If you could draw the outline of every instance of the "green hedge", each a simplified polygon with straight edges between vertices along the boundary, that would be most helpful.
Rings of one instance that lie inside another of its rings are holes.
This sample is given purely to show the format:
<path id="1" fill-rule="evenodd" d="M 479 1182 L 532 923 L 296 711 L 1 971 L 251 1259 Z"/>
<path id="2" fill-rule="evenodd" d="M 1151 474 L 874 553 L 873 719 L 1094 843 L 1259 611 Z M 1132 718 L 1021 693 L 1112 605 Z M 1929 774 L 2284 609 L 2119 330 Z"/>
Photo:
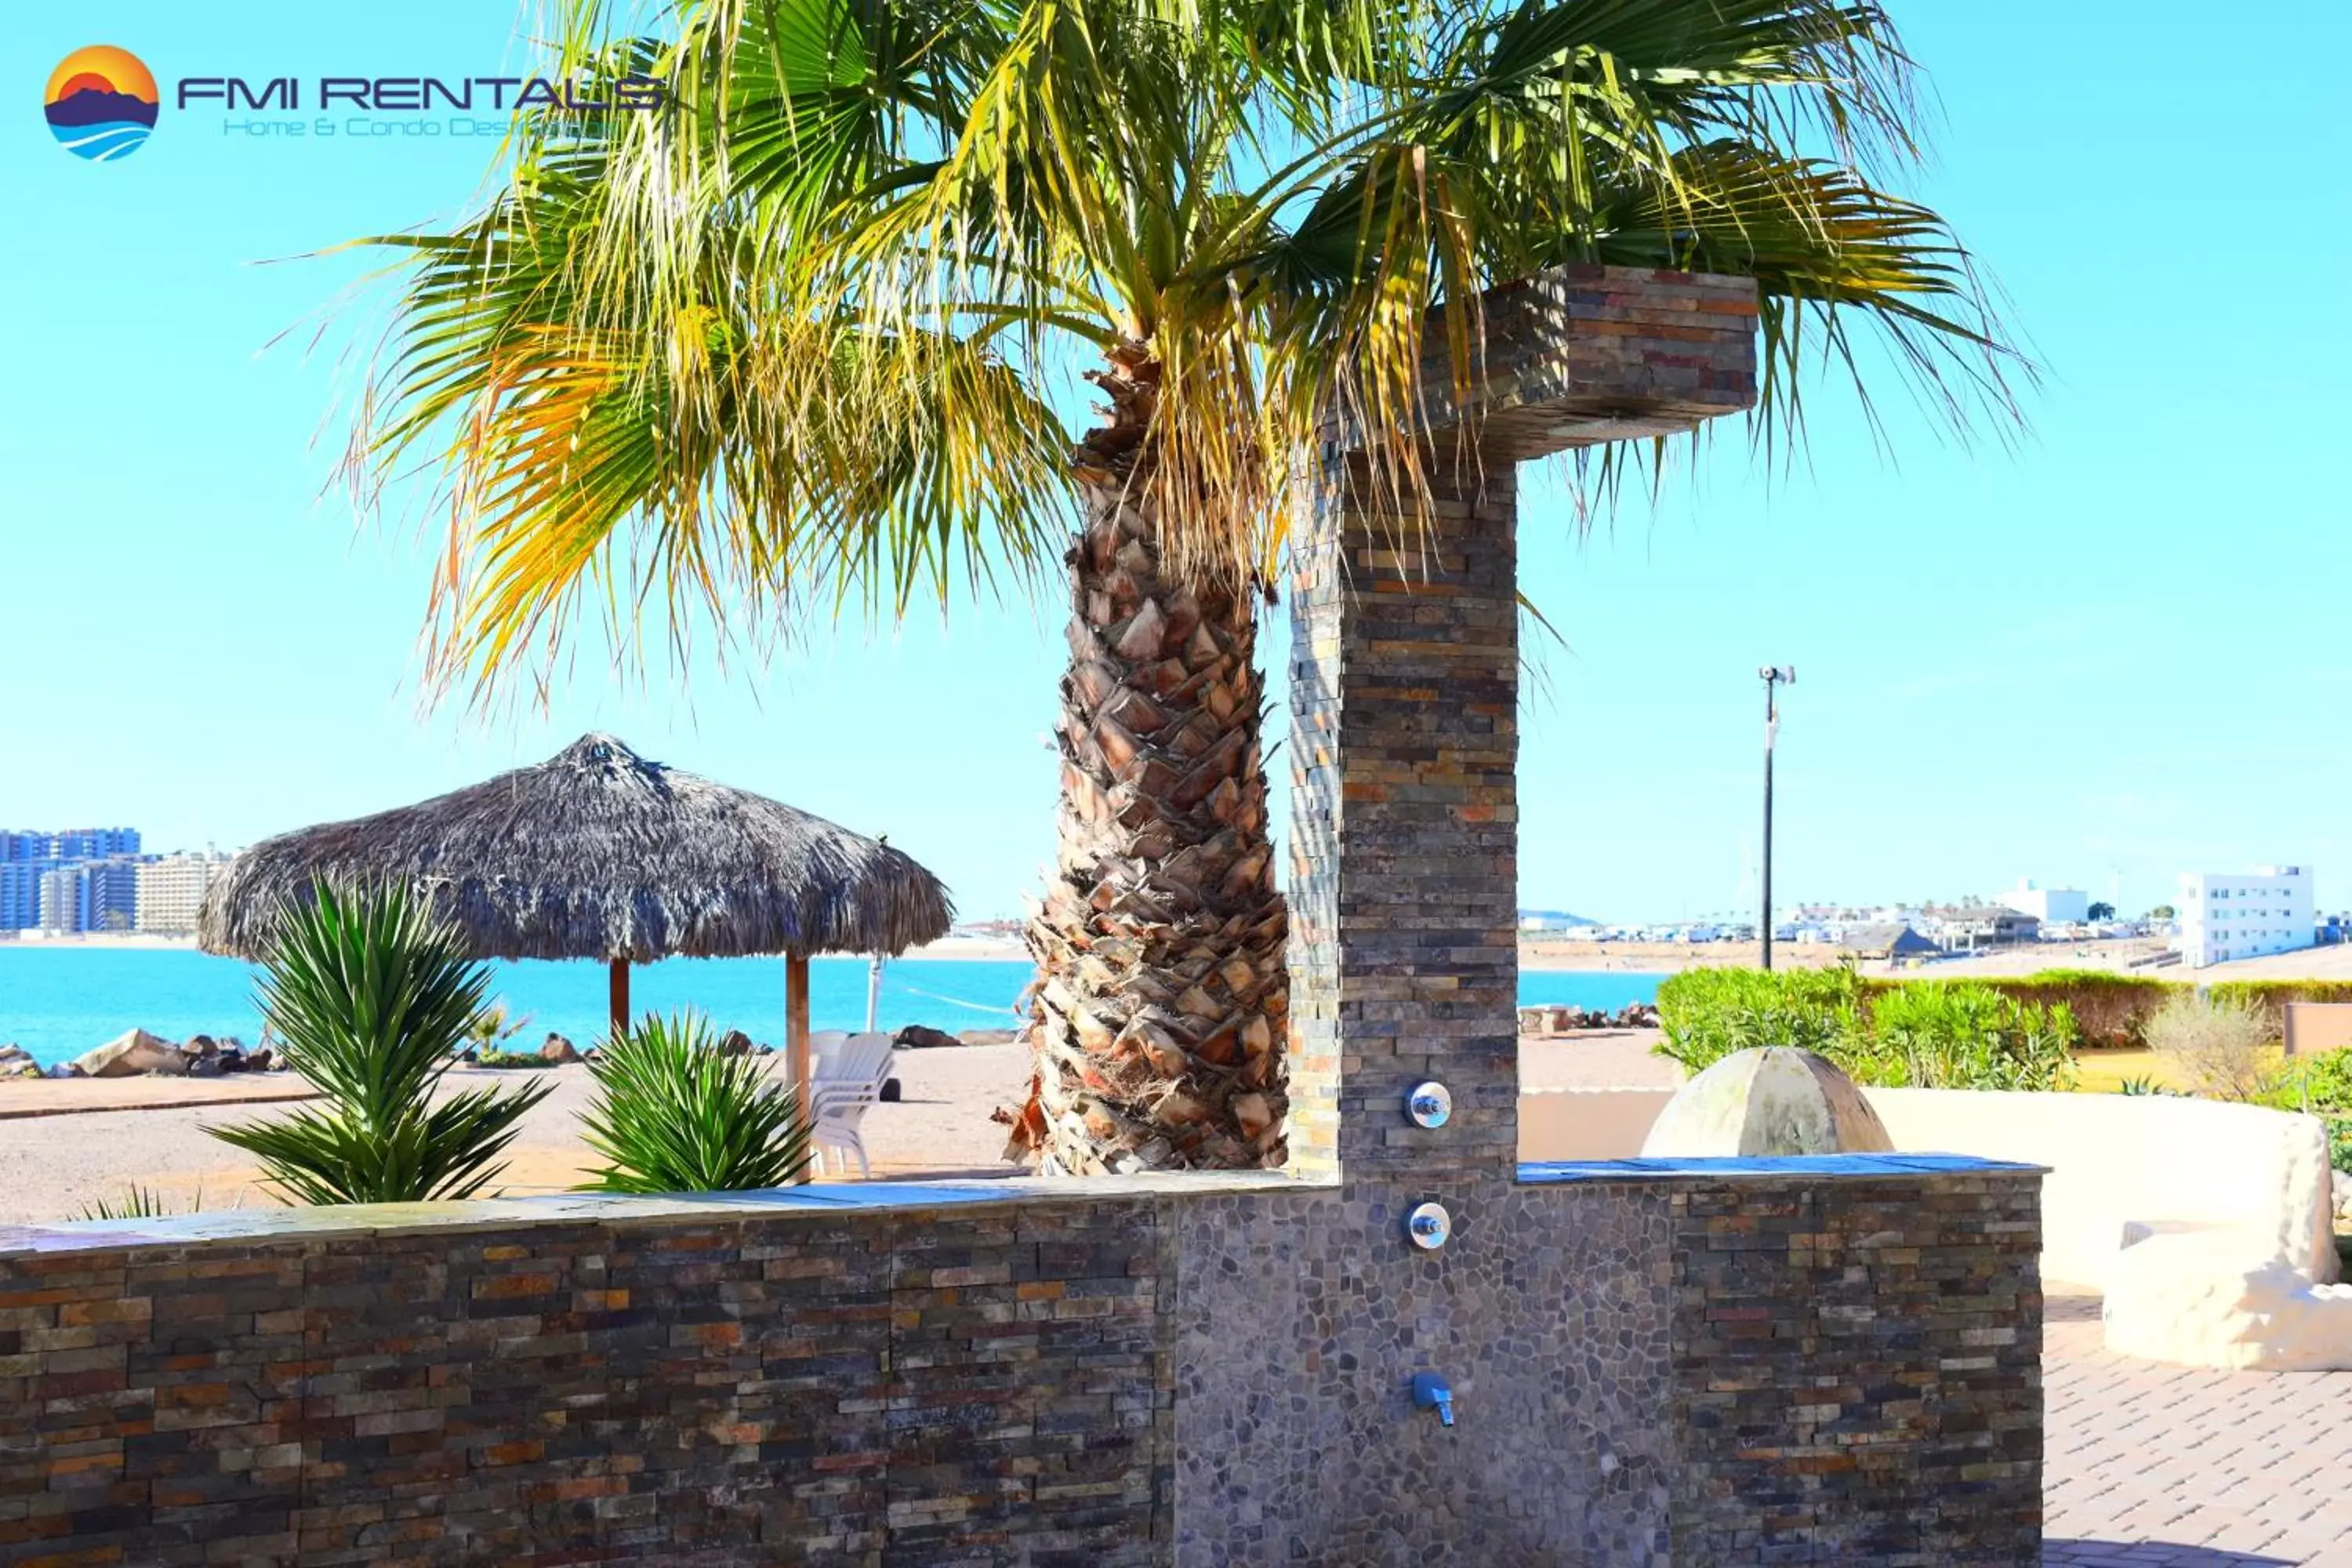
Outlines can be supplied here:
<path id="1" fill-rule="evenodd" d="M 1981 983 L 2021 1003 L 2042 1006 L 2064 1005 L 2072 1015 L 2084 1046 L 2109 1047 L 2144 1047 L 2144 1023 L 2170 994 L 2194 989 L 2186 983 L 2094 970 L 2056 969 L 2015 978 L 1987 978 Z"/>
<path id="2" fill-rule="evenodd" d="M 1985 977 L 1973 981 L 2029 1005 L 2063 1005 L 2073 1014 L 2084 1046 L 2097 1047 L 2145 1047 L 2145 1022 L 2169 996 L 2196 991 L 2196 983 L 2092 970 L 2054 969 L 2020 977 Z M 2263 1008 L 2273 1029 L 2284 1031 L 2284 1005 L 2290 1002 L 2352 1002 L 2352 981 L 2218 981 L 2206 988 L 2215 1000 L 2250 1002 Z M 1864 984 L 1865 994 L 1921 982 L 1894 979 L 1866 979 Z"/>
<path id="3" fill-rule="evenodd" d="M 1890 985 L 1865 982 L 1850 967 L 1775 972 L 1723 969 L 1689 971 L 1661 983 L 1657 1002 L 1664 1037 L 1657 1050 L 1696 1072 L 1738 1050 L 1770 1045 L 1799 1047 L 1827 1057 L 1864 1085 L 1993 1089 L 2047 1089 L 2065 1087 L 2078 1035 L 2067 1007 L 2023 1002 L 1979 981 L 1914 982 Z"/>
<path id="4" fill-rule="evenodd" d="M 2352 982 L 2307 981 L 2231 981 L 2216 983 L 2210 987 L 2210 994 L 2217 1000 L 2231 1000 L 2252 1004 L 2263 1009 L 2273 1028 L 2284 1034 L 2284 1006 L 2290 1002 L 2332 1003 L 2352 1002 Z"/>
<path id="5" fill-rule="evenodd" d="M 1947 981 L 1860 977 L 1849 968 L 1772 972 L 1738 969 L 1696 970 L 1671 977 L 1660 985 L 1657 1005 L 1669 1040 L 1660 1050 L 1696 1070 L 1731 1051 L 1761 1042 L 1797 1045 L 1845 1062 L 1845 1056 L 1874 1060 L 1883 1050 L 1874 1021 L 1886 998 L 1923 989 L 1998 994 L 2024 1010 L 1998 1026 L 2011 1041 L 2022 1041 L 2037 1018 L 2045 1030 L 2061 1012 L 2078 1047 L 2144 1047 L 2146 1021 L 2169 996 L 2196 991 L 2195 983 L 2092 970 L 2055 969 L 2023 976 Z M 2207 989 L 2215 1000 L 2250 1003 L 2263 1008 L 2273 1030 L 2284 1031 L 2284 1005 L 2296 1001 L 2352 1003 L 2352 981 L 2217 981 Z M 1979 1004 L 1940 999 L 1930 1005 L 1951 1013 L 1948 1028 L 1991 1029 L 1990 1015 L 1953 1013 Z M 1937 1069 L 1969 1074 L 1948 1063 Z"/>

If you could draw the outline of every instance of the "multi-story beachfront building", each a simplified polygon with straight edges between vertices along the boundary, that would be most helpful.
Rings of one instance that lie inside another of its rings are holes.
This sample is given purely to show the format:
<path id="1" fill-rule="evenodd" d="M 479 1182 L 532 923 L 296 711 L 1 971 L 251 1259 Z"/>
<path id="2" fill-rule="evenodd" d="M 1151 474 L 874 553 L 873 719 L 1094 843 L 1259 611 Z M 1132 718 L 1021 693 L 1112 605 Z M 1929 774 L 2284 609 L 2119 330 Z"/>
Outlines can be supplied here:
<path id="1" fill-rule="evenodd" d="M 141 851 L 142 836 L 138 830 L 126 827 L 71 828 L 57 832 L 52 838 L 51 857 L 61 861 L 97 861 L 118 858 L 136 857 Z"/>
<path id="2" fill-rule="evenodd" d="M 129 931 L 134 927 L 139 862 L 126 857 L 89 863 L 82 868 L 79 910 L 80 930 L 91 931 Z"/>
<path id="3" fill-rule="evenodd" d="M 86 862 L 139 856 L 142 837 L 138 830 L 125 827 L 104 828 L 73 828 L 54 832 L 43 830 L 0 830 L 0 863 L 56 862 Z"/>
<path id="4" fill-rule="evenodd" d="M 141 833 L 127 827 L 46 830 L 0 830 L 0 932 L 39 929 L 60 932 L 131 929 L 135 920 Z"/>
<path id="5" fill-rule="evenodd" d="M 2182 873 L 2177 906 L 2179 932 L 2178 942 L 2184 965 L 2193 967 L 2315 946 L 2314 898 L 2310 866 L 2270 865 L 2238 873 Z"/>
<path id="6" fill-rule="evenodd" d="M 40 923 L 40 884 L 42 877 L 56 868 L 54 861 L 27 859 L 0 861 L 0 932 L 11 932 L 37 928 Z"/>
<path id="7" fill-rule="evenodd" d="M 40 929 L 50 933 L 74 933 L 87 929 L 83 923 L 82 866 L 63 864 L 45 872 L 39 879 L 39 910 L 37 923 Z"/>
<path id="8" fill-rule="evenodd" d="M 53 837 L 46 832 L 10 830 L 0 829 L 0 865 L 24 864 L 38 862 L 51 858 L 49 850 Z"/>
<path id="9" fill-rule="evenodd" d="M 2019 885 L 1996 896 L 1998 904 L 2032 917 L 2042 925 L 2081 924 L 2087 921 L 2090 900 L 2087 892 L 2078 889 L 2041 888 L 2030 880 L 2021 879 Z"/>
<path id="10" fill-rule="evenodd" d="M 194 931 L 202 901 L 213 879 L 227 868 L 228 857 L 184 854 L 158 858 L 140 865 L 137 883 L 135 924 L 138 931 L 181 933 Z"/>

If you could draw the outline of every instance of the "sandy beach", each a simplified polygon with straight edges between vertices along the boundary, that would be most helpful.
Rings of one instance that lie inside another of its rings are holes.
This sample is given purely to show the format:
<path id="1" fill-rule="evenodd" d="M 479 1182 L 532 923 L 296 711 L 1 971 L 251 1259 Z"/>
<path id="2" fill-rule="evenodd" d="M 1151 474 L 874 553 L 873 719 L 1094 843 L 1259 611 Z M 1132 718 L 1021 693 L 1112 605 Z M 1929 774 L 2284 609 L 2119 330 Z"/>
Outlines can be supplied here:
<path id="1" fill-rule="evenodd" d="M 247 1155 L 205 1135 L 204 1127 L 270 1113 L 257 1099 L 304 1093 L 300 1080 L 276 1075 L 249 1079 L 85 1080 L 0 1085 L 0 1225 L 70 1219 L 101 1198 L 118 1200 L 131 1184 L 153 1187 L 178 1211 L 201 1200 L 206 1209 L 271 1205 Z M 1005 1131 L 988 1114 L 1024 1092 L 1029 1066 L 1025 1047 L 1005 1045 L 900 1051 L 895 1067 L 904 1098 L 870 1110 L 863 1128 L 877 1178 L 1019 1173 L 1002 1158 Z M 468 1087 L 497 1079 L 551 1081 L 555 1091 L 526 1118 L 504 1187 L 518 1194 L 560 1192 L 583 1181 L 593 1156 L 578 1138 L 578 1116 L 593 1088 L 585 1067 L 573 1067 L 496 1073 L 462 1069 L 448 1081 Z M 1531 1087 L 1594 1087 L 1676 1082 L 1674 1065 L 1649 1054 L 1655 1030 L 1618 1030 L 1522 1044 L 1522 1080 Z"/>

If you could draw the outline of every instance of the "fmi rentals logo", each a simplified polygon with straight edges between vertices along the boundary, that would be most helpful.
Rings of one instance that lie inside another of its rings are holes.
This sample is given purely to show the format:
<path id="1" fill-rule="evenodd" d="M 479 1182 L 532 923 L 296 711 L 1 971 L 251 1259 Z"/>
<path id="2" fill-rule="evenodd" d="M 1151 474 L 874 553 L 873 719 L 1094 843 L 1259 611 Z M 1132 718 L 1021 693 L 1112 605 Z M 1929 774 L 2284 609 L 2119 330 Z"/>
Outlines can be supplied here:
<path id="1" fill-rule="evenodd" d="M 159 97 L 155 79 L 139 58 L 119 47 L 102 45 L 78 48 L 53 70 L 45 91 L 45 116 L 55 138 L 77 156 L 95 161 L 113 161 L 129 155 L 144 143 L 158 119 Z"/>
<path id="2" fill-rule="evenodd" d="M 657 76 L 632 74 L 589 81 L 535 76 L 321 76 L 310 82 L 299 78 L 185 77 L 174 82 L 173 108 L 184 112 L 216 105 L 223 110 L 222 134 L 279 139 L 498 136 L 509 130 L 511 115 L 528 110 L 583 115 L 657 110 L 668 102 L 668 84 Z M 112 161 L 137 151 L 155 127 L 162 100 L 154 77 L 136 56 L 114 46 L 93 46 L 73 51 L 51 74 L 45 95 L 47 119 L 56 139 L 83 159 Z"/>

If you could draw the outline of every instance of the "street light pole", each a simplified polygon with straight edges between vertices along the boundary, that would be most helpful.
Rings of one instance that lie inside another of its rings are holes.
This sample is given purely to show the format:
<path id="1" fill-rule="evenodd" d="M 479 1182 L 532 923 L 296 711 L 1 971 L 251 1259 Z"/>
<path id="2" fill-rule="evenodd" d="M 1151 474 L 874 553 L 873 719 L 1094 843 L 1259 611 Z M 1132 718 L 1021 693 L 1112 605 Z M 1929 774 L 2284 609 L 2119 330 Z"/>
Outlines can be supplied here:
<path id="1" fill-rule="evenodd" d="M 1765 729 L 1760 911 L 1761 967 L 1769 973 L 1772 967 L 1772 841 L 1773 821 L 1773 762 L 1778 723 L 1777 689 L 1780 684 L 1793 685 L 1796 674 L 1792 667 L 1764 667 L 1758 671 L 1767 689 L 1767 721 Z"/>

